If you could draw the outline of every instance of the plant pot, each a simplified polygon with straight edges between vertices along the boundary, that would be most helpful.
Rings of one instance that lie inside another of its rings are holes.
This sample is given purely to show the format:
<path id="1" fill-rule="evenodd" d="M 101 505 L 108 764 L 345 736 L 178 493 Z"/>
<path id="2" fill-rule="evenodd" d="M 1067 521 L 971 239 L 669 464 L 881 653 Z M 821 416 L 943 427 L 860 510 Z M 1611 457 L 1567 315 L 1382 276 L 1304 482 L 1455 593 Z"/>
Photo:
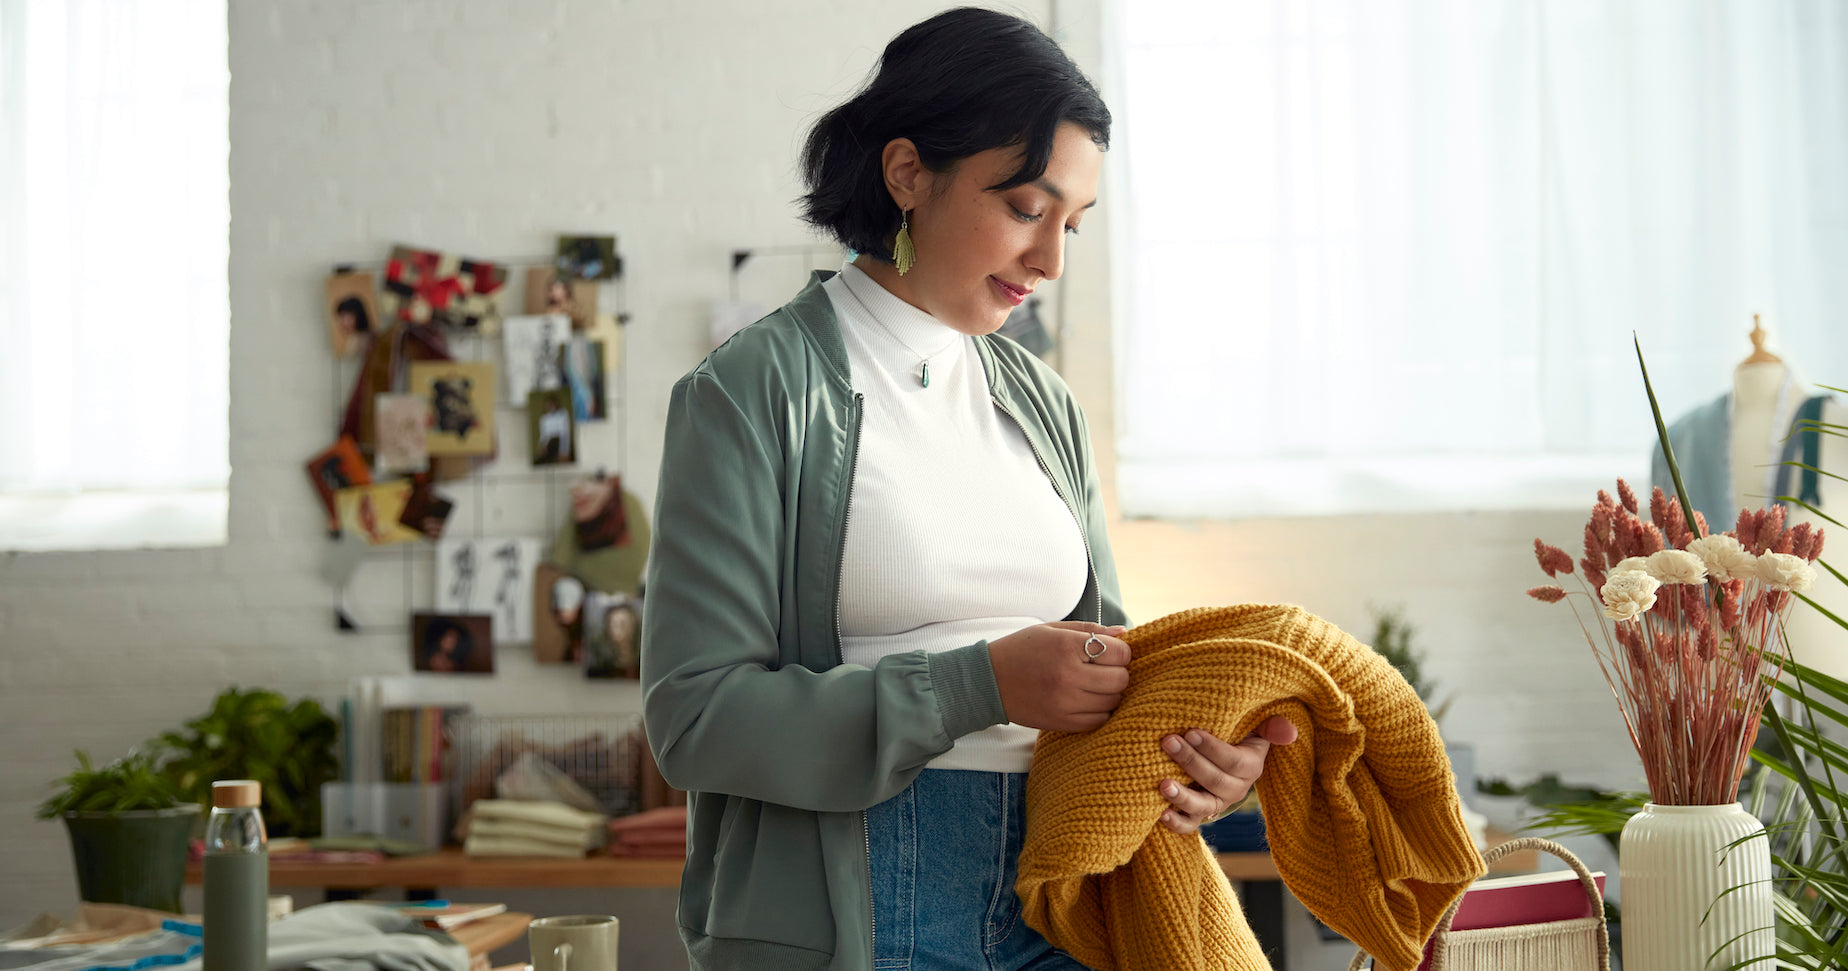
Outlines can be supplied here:
<path id="1" fill-rule="evenodd" d="M 181 891 L 185 878 L 189 841 L 199 806 L 192 804 L 169 809 L 107 813 L 66 813 L 63 817 L 69 834 L 81 899 L 87 902 L 118 903 L 177 913 L 182 912 Z"/>
<path id="2" fill-rule="evenodd" d="M 1621 837 L 1620 862 L 1623 926 L 1623 965 L 1626 971 L 1694 971 L 1735 967 L 1773 968 L 1775 951 L 1770 847 L 1761 822 L 1737 803 L 1707 806 L 1666 806 L 1649 803 L 1626 824 Z"/>

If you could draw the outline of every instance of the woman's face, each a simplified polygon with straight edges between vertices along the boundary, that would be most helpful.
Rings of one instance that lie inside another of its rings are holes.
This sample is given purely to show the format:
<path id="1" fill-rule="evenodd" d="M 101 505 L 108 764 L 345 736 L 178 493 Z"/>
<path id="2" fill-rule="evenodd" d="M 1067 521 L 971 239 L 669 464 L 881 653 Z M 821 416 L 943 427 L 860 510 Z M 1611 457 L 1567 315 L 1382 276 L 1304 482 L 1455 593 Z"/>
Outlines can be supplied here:
<path id="1" fill-rule="evenodd" d="M 909 220 L 917 261 L 907 275 L 881 274 L 877 278 L 897 295 L 964 334 L 979 335 L 996 331 L 1016 306 L 1042 282 L 1059 278 L 1063 270 L 1065 241 L 1097 199 L 1103 153 L 1083 128 L 1068 122 L 1058 127 L 1048 168 L 1038 180 L 1008 190 L 992 191 L 987 188 L 1003 181 L 1018 168 L 1021 153 L 1018 147 L 991 149 L 966 158 L 949 173 L 922 173 Z"/>

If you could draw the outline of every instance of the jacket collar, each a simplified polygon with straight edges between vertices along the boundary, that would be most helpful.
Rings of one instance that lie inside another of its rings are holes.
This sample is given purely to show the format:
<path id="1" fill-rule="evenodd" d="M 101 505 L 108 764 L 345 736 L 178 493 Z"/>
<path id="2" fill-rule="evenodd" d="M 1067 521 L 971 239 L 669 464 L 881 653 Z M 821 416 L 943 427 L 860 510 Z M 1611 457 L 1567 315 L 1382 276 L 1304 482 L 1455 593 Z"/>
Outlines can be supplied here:
<path id="1" fill-rule="evenodd" d="M 851 390 L 852 383 L 845 345 L 840 333 L 832 302 L 821 285 L 836 275 L 837 271 L 817 270 L 812 272 L 808 283 L 785 307 L 845 387 Z M 985 336 L 977 338 L 974 342 L 992 393 L 999 394 L 1002 388 L 989 340 Z"/>

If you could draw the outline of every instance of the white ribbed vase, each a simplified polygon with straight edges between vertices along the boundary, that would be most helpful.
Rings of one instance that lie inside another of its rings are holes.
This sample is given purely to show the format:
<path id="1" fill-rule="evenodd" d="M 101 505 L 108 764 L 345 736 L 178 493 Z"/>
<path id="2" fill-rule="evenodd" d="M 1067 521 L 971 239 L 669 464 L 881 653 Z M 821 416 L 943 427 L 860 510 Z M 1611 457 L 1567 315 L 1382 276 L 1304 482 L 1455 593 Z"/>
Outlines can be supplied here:
<path id="1" fill-rule="evenodd" d="M 1759 838 L 1731 846 L 1742 837 L 1764 831 L 1761 822 L 1737 803 L 1707 806 L 1666 806 L 1649 803 L 1628 822 L 1622 833 L 1620 853 L 1623 961 L 1624 971 L 1696 971 L 1725 968 L 1750 960 L 1750 967 L 1772 968 L 1775 951 L 1769 840 Z"/>

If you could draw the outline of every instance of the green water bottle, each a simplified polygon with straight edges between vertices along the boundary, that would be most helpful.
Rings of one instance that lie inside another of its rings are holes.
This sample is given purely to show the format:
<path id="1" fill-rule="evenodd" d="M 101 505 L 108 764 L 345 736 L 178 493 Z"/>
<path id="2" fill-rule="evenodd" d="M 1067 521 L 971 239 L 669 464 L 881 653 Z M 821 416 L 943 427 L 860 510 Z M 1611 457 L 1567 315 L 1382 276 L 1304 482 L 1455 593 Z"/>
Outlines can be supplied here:
<path id="1" fill-rule="evenodd" d="M 204 888 L 203 971 L 259 971 L 267 966 L 268 888 L 267 835 L 260 812 L 260 783 L 248 780 L 214 781 L 213 806 L 206 830 L 203 869 Z"/>

